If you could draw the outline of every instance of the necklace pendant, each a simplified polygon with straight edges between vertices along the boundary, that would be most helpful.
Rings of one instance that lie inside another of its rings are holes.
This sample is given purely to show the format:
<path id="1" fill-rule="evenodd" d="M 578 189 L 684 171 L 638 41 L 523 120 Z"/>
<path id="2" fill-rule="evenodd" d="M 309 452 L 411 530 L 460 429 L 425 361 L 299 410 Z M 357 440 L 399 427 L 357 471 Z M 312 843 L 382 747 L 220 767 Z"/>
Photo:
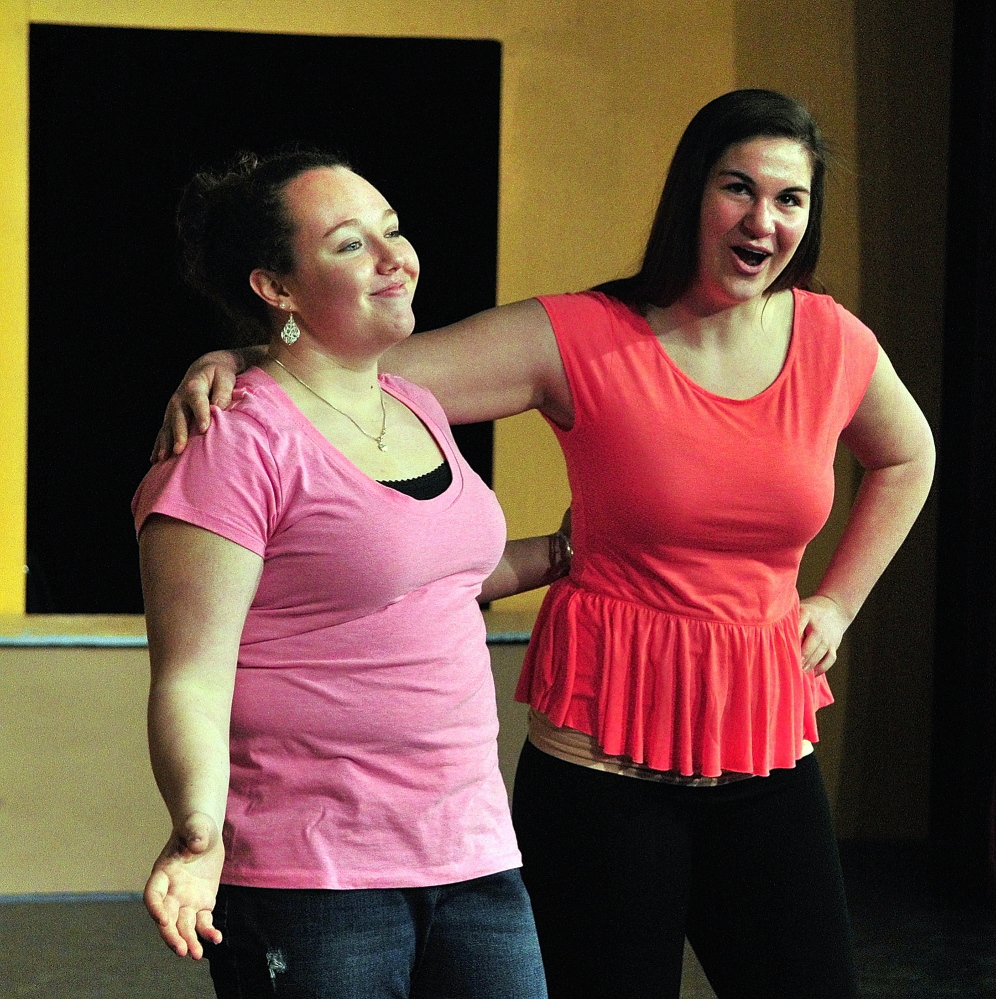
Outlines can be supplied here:
<path id="1" fill-rule="evenodd" d="M 386 452 L 388 449 L 387 445 L 385 444 L 383 440 L 377 439 L 376 442 L 378 447 L 381 452 Z"/>

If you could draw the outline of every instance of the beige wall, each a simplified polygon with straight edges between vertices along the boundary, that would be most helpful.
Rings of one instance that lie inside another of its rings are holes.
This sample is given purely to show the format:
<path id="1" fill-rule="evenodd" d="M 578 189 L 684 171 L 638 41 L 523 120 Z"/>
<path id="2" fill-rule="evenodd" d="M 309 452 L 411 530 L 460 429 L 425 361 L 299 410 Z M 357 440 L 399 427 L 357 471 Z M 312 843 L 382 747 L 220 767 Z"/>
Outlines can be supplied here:
<path id="1" fill-rule="evenodd" d="M 0 858 L 0 894 L 141 891 L 153 860 L 169 832 L 168 815 L 158 795 L 148 761 L 145 736 L 145 702 L 148 686 L 148 658 L 145 649 L 106 649 L 0 648 Z M 525 647 L 519 645 L 492 646 L 501 727 L 500 762 L 509 787 L 525 732 L 525 708 L 511 699 Z M 109 623 L 112 630 L 139 630 L 140 618 Z"/>
<path id="2" fill-rule="evenodd" d="M 0 649 L 0 696 L 4 715 L 0 731 L 0 856 L 0 893 L 139 891 L 169 831 L 168 817 L 154 784 L 145 744 L 144 705 L 148 687 L 148 659 L 144 649 L 16 650 Z"/>

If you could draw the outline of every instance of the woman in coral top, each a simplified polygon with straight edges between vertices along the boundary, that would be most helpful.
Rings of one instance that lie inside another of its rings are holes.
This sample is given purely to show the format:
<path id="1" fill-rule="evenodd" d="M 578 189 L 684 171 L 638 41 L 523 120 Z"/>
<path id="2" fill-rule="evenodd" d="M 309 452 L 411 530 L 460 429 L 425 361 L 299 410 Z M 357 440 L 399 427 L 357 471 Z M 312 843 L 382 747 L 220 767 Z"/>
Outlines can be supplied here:
<path id="1" fill-rule="evenodd" d="M 832 825 L 815 755 L 816 711 L 832 700 L 826 679 L 844 632 L 911 527 L 929 490 L 935 453 L 927 423 L 869 330 L 829 297 L 809 291 L 819 258 L 826 150 L 814 121 L 796 101 L 769 91 L 745 90 L 718 97 L 696 114 L 676 149 L 639 274 L 591 291 L 506 305 L 397 346 L 385 359 L 388 369 L 433 389 L 452 423 L 497 418 L 536 408 L 549 420 L 564 450 L 572 491 L 574 560 L 570 574 L 551 587 L 537 622 L 517 694 L 531 705 L 530 734 L 517 771 L 513 812 L 552 997 L 677 997 L 684 937 L 688 936 L 719 998 L 841 999 L 856 995 L 848 919 Z M 795 583 L 802 552 L 830 514 L 837 440 L 848 445 L 865 473 L 840 543 L 815 593 L 800 600 Z M 207 398 L 225 406 L 236 362 L 223 352 L 203 359 L 188 375 L 185 396 L 173 396 L 157 454 L 184 446 L 188 411 L 201 431 L 208 426 Z"/>

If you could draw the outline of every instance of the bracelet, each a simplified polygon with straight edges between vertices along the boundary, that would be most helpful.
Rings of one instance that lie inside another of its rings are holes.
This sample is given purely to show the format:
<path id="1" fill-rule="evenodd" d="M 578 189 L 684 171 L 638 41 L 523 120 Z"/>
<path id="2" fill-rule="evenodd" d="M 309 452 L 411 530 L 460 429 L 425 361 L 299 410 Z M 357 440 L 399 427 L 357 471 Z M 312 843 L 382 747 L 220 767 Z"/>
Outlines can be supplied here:
<path id="1" fill-rule="evenodd" d="M 570 538 L 561 529 L 548 536 L 549 544 L 549 563 L 551 568 L 555 573 L 554 578 L 560 578 L 569 572 L 574 553 Z"/>

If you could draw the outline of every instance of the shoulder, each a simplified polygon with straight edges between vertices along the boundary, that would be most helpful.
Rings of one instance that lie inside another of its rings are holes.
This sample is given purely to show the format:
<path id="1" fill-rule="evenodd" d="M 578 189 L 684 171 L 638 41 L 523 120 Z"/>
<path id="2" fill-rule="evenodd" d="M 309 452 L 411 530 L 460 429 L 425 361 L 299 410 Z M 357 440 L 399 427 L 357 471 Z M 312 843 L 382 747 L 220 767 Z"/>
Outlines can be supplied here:
<path id="1" fill-rule="evenodd" d="M 241 428 L 244 433 L 259 433 L 265 435 L 269 426 L 275 419 L 279 421 L 293 407 L 286 395 L 273 378 L 260 369 L 253 367 L 238 376 L 232 394 L 232 403 L 226 411 L 212 407 L 212 420 L 218 417 L 219 423 Z"/>
<path id="2" fill-rule="evenodd" d="M 796 330 L 807 353 L 814 356 L 818 353 L 825 362 L 836 366 L 843 372 L 851 394 L 860 399 L 874 372 L 879 356 L 878 341 L 871 329 L 847 309 L 828 295 L 794 289 L 796 305 Z"/>
<path id="3" fill-rule="evenodd" d="M 835 341 L 846 352 L 861 352 L 877 354 L 877 340 L 873 332 L 856 316 L 828 295 L 794 289 L 796 308 L 796 327 L 804 334 L 812 333 L 814 338 Z"/>
<path id="4" fill-rule="evenodd" d="M 440 425 L 445 427 L 449 425 L 441 405 L 433 393 L 428 389 L 411 382 L 400 376 L 382 372 L 379 376 L 381 384 L 394 395 L 412 408 L 419 411 L 420 415 L 427 416 Z"/>
<path id="5" fill-rule="evenodd" d="M 863 322 L 831 296 L 795 288 L 793 292 L 796 304 L 797 318 L 807 325 L 824 328 L 839 329 L 844 338 L 874 339 L 874 334 Z"/>
<path id="6" fill-rule="evenodd" d="M 637 315 L 631 308 L 619 300 L 598 291 L 589 290 L 580 292 L 536 297 L 556 326 L 558 321 L 598 320 L 614 317 L 624 318 Z"/>
<path id="7" fill-rule="evenodd" d="M 206 433 L 191 435 L 183 453 L 158 464 L 151 471 L 159 481 L 209 478 L 213 481 L 247 480 L 261 474 L 272 475 L 274 442 L 281 437 L 281 425 L 287 423 L 282 411 L 290 405 L 273 380 L 257 369 L 251 369 L 237 378 L 229 408 L 211 407 L 211 423 Z"/>
<path id="8" fill-rule="evenodd" d="M 583 292 L 539 297 L 539 302 L 547 312 L 563 357 L 577 350 L 586 354 L 617 346 L 622 342 L 641 338 L 647 331 L 646 322 L 640 314 L 621 301 L 598 291 Z"/>

